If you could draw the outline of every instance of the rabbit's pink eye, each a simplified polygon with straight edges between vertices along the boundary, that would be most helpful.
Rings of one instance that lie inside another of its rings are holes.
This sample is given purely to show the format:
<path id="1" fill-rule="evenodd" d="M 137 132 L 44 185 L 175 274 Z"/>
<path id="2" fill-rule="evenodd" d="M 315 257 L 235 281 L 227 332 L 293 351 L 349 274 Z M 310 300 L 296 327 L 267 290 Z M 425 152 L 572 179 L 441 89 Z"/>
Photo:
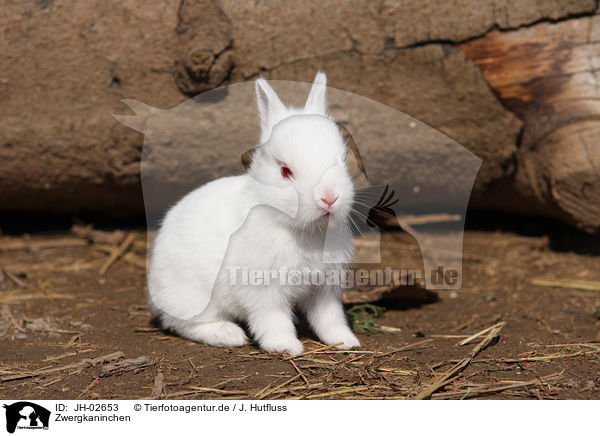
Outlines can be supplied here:
<path id="1" fill-rule="evenodd" d="M 281 174 L 283 178 L 288 179 L 292 178 L 294 174 L 293 173 L 291 169 L 286 164 L 282 164 L 281 167 Z"/>

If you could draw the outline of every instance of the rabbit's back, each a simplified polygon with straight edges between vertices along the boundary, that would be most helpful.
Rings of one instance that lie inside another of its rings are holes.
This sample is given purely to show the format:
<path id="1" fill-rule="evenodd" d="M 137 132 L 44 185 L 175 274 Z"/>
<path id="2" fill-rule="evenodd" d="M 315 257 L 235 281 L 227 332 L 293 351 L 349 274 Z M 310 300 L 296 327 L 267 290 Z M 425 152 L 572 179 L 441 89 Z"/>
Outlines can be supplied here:
<path id="1" fill-rule="evenodd" d="M 246 192 L 247 176 L 234 176 L 215 180 L 191 192 L 170 209 L 165 218 L 154 242 L 148 278 L 148 287 L 151 303 L 158 312 L 168 312 L 175 316 L 186 318 L 190 314 L 196 315 L 201 312 L 200 307 L 206 306 L 227 249 L 230 235 L 243 224 L 245 217 L 252 206 L 252 193 Z"/>

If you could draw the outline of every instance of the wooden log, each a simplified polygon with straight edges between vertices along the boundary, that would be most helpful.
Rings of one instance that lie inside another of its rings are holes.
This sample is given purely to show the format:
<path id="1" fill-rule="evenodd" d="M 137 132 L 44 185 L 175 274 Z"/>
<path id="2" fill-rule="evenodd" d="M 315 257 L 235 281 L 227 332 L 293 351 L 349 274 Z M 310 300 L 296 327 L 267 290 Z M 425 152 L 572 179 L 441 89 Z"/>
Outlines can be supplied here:
<path id="1" fill-rule="evenodd" d="M 516 169 L 513 182 L 514 189 L 526 199 L 531 199 L 539 205 L 539 211 L 568 221 L 585 230 L 593 232 L 600 230 L 600 74 L 600 14 L 557 23 L 544 23 L 511 32 L 493 32 L 485 37 L 463 44 L 461 48 L 480 68 L 486 80 L 506 107 L 513 111 L 524 123 L 521 139 L 516 155 Z"/>
<path id="2" fill-rule="evenodd" d="M 512 0 L 447 2 L 440 0 L 378 2 L 303 0 L 295 3 L 194 0 L 110 0 L 106 2 L 5 2 L 0 15 L 2 64 L 0 71 L 0 99 L 4 116 L 0 116 L 0 213 L 23 212 L 73 214 L 99 221 L 105 218 L 141 217 L 144 211 L 140 180 L 142 136 L 116 122 L 110 114 L 133 114 L 119 102 L 131 98 L 162 109 L 175 107 L 193 94 L 224 85 L 250 80 L 261 74 L 270 79 L 311 81 L 318 67 L 327 72 L 330 85 L 367 97 L 407 113 L 447 135 L 485 160 L 476 180 L 471 206 L 499 205 L 498 193 L 489 190 L 512 173 L 521 121 L 500 104 L 475 65 L 457 48 L 461 41 L 477 41 L 491 29 L 514 29 L 546 21 L 585 23 L 585 14 L 593 14 L 597 7 L 595 0 Z M 195 168 L 208 179 L 239 173 L 239 157 L 222 147 L 193 156 L 205 165 Z M 169 196 L 189 180 L 188 173 L 176 171 L 176 160 L 183 158 L 175 146 L 167 161 L 174 168 L 163 188 Z M 529 201 L 514 207 L 518 212 L 537 202 Z M 543 179 L 544 173 L 538 171 L 531 177 Z M 402 168 L 405 161 L 388 162 Z M 250 148 L 251 137 L 242 138 Z"/>

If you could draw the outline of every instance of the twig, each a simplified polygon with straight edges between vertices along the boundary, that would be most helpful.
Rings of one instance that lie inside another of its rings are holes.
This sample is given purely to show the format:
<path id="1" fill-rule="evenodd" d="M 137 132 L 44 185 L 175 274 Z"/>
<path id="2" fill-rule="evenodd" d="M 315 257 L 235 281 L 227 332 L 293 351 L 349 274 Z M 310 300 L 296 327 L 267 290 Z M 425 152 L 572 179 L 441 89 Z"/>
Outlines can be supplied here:
<path id="1" fill-rule="evenodd" d="M 506 390 L 538 384 L 556 380 L 563 376 L 564 370 L 559 373 L 552 374 L 546 377 L 533 379 L 525 381 L 502 381 L 493 385 L 479 389 L 475 388 L 469 388 L 466 390 L 431 394 L 433 398 L 444 399 L 449 399 L 458 398 L 463 399 L 470 398 L 491 393 L 501 392 Z"/>
<path id="2" fill-rule="evenodd" d="M 535 279 L 530 279 L 530 283 L 536 286 L 559 288 L 568 288 L 582 290 L 596 291 L 600 291 L 600 282 L 592 281 L 577 281 L 563 280 L 541 279 Z"/>
<path id="3" fill-rule="evenodd" d="M 104 275 L 108 270 L 111 266 L 114 263 L 126 252 L 134 241 L 137 235 L 130 233 L 120 246 L 117 247 L 112 253 L 100 270 L 100 275 Z"/>
<path id="4" fill-rule="evenodd" d="M 244 394 L 248 394 L 248 391 L 226 390 L 207 387 L 200 387 L 192 386 L 194 387 L 189 388 L 194 390 L 197 392 L 212 392 L 221 394 L 226 395 L 233 395 L 238 394 L 242 395 Z"/>
<path id="5" fill-rule="evenodd" d="M 241 381 L 251 377 L 252 374 L 247 374 L 247 375 L 240 377 L 234 378 L 230 378 L 222 381 L 214 385 L 210 386 L 210 388 L 216 388 L 220 386 L 223 386 L 231 382 L 236 381 Z"/>
<path id="6" fill-rule="evenodd" d="M 190 395 L 199 394 L 203 391 L 200 390 L 195 390 L 191 391 L 182 391 L 176 392 L 166 395 L 168 399 L 181 397 Z M 224 395 L 246 395 L 249 393 L 245 391 L 220 391 L 219 394 Z M 207 391 L 211 393 L 211 390 Z"/>
<path id="7" fill-rule="evenodd" d="M 370 389 L 370 387 L 368 386 L 358 386 L 360 387 L 348 388 L 347 388 L 321 393 L 309 395 L 303 398 L 305 398 L 310 399 L 328 397 L 329 396 L 350 393 L 358 392 Z"/>
<path id="8" fill-rule="evenodd" d="M 414 398 L 419 400 L 430 398 L 433 393 L 442 387 L 456 379 L 457 374 L 458 374 L 469 365 L 472 360 L 486 347 L 490 344 L 498 337 L 499 333 L 506 323 L 502 322 L 493 327 L 488 333 L 484 340 L 474 347 L 469 356 L 463 359 L 447 372 L 439 376 Z"/>
<path id="9" fill-rule="evenodd" d="M 14 284 L 21 288 L 29 288 L 28 284 L 21 280 L 14 274 L 10 271 L 6 269 L 3 269 L 2 271 L 6 277 L 10 279 Z"/>
<path id="10" fill-rule="evenodd" d="M 2 241 L 0 238 L 0 251 L 19 250 L 30 250 L 35 251 L 50 248 L 75 247 L 88 246 L 89 244 L 85 239 L 66 237 L 65 238 L 37 241 L 18 240 L 10 241 Z"/>
<path id="11" fill-rule="evenodd" d="M 316 353 L 331 349 L 344 344 L 345 343 L 342 342 L 338 343 L 321 347 L 308 351 L 306 351 L 303 353 L 296 356 L 291 356 L 284 359 L 282 360 L 289 360 L 297 358 Z"/>
<path id="12" fill-rule="evenodd" d="M 81 393 L 76 399 L 77 400 L 81 399 L 96 383 L 96 382 L 100 379 L 96 377 Z"/>
<path id="13" fill-rule="evenodd" d="M 433 341 L 433 339 L 428 339 L 421 341 L 411 344 L 409 344 L 391 351 L 382 354 L 376 355 L 373 357 L 378 358 L 385 357 L 399 352 L 412 350 L 414 348 L 426 343 Z"/>
<path id="14" fill-rule="evenodd" d="M 385 333 L 397 333 L 402 331 L 402 329 L 395 327 L 391 326 L 379 325 L 375 325 L 376 328 Z"/>
<path id="15" fill-rule="evenodd" d="M 377 371 L 389 373 L 392 373 L 396 375 L 403 375 L 405 376 L 412 375 L 416 374 L 416 372 L 412 370 L 406 370 L 394 368 L 379 367 L 381 368 L 377 368 Z"/>
<path id="16" fill-rule="evenodd" d="M 534 356 L 511 359 L 506 358 L 504 359 L 481 359 L 473 360 L 470 362 L 474 364 L 487 363 L 499 363 L 510 364 L 532 362 L 541 362 L 562 359 L 571 358 L 581 356 L 592 355 L 600 353 L 600 349 L 596 347 L 591 347 L 595 350 L 575 352 L 570 354 L 562 354 L 558 353 L 549 355 Z M 460 360 L 450 360 L 444 361 L 431 366 L 431 369 L 434 370 L 443 366 L 460 362 Z"/>
<path id="17" fill-rule="evenodd" d="M 600 353 L 600 350 L 594 350 L 592 351 L 588 351 L 586 352 L 582 351 L 569 354 L 562 354 L 558 353 L 549 355 L 536 356 L 526 357 L 515 359 L 500 359 L 499 362 L 504 363 L 510 363 L 533 362 L 548 361 L 566 358 L 570 358 L 584 355 L 595 354 Z"/>
<path id="18" fill-rule="evenodd" d="M 72 369 L 81 369 L 88 366 L 95 366 L 96 364 L 118 360 L 124 356 L 123 352 L 120 351 L 112 353 L 92 359 L 86 359 L 72 364 L 51 368 L 45 368 L 33 371 L 8 376 L 0 378 L 2 382 L 17 380 L 42 376 Z"/>
<path id="19" fill-rule="evenodd" d="M 132 252 L 127 252 L 121 257 L 123 261 L 138 267 L 145 269 L 147 265 L 146 263 L 146 259 L 139 256 Z M 101 252 L 111 254 L 115 247 L 100 245 L 94 245 L 94 249 Z"/>
<path id="20" fill-rule="evenodd" d="M 194 364 L 191 358 L 188 357 L 186 360 L 187 360 L 194 371 L 196 373 L 198 373 L 198 370 Z"/>
<path id="21" fill-rule="evenodd" d="M 259 395 L 257 395 L 257 398 L 261 400 L 274 393 L 281 388 L 301 377 L 301 374 L 299 373 L 286 381 L 265 392 L 263 392 Z"/>
<path id="22" fill-rule="evenodd" d="M 309 383 L 306 377 L 293 360 L 290 360 L 290 362 L 301 377 L 308 386 Z"/>
<path id="23" fill-rule="evenodd" d="M 320 383 L 315 383 L 302 386 L 290 386 L 286 388 L 287 393 L 288 392 L 292 392 L 306 390 L 314 389 L 320 387 L 321 387 L 325 384 L 318 382 Z"/>
<path id="24" fill-rule="evenodd" d="M 130 264 L 138 267 L 144 269 L 146 269 L 147 266 L 146 259 L 131 252 L 124 254 L 123 259 L 124 261 Z"/>
<path id="25" fill-rule="evenodd" d="M 464 346 L 471 342 L 475 339 L 487 333 L 491 330 L 496 328 L 502 324 L 503 326 L 505 322 L 501 322 L 499 323 L 484 329 L 470 336 L 469 336 L 458 343 L 458 345 Z"/>
<path id="26" fill-rule="evenodd" d="M 81 354 L 89 352 L 94 351 L 93 349 L 86 349 L 88 350 L 83 350 L 75 352 L 66 353 L 61 355 L 51 357 L 47 357 L 41 361 L 47 361 L 58 360 L 67 357 L 75 356 Z"/>
<path id="27" fill-rule="evenodd" d="M 398 219 L 401 220 L 410 225 L 420 225 L 434 223 L 438 223 L 458 221 L 462 219 L 462 216 L 457 214 L 429 214 L 427 215 L 407 215 L 399 216 Z"/>
<path id="28" fill-rule="evenodd" d="M 7 304 L 13 304 L 17 302 L 22 301 L 41 299 L 71 299 L 76 298 L 72 295 L 65 294 L 47 293 L 27 293 L 21 294 L 8 295 L 4 298 L 0 298 L 0 303 Z"/>
<path id="29" fill-rule="evenodd" d="M 362 355 L 371 354 L 375 354 L 379 353 L 377 351 L 361 350 L 325 350 L 321 351 L 315 351 L 314 355 L 315 354 L 325 354 L 323 355 L 330 354 L 357 354 Z M 302 357 L 300 356 L 294 356 L 297 357 Z"/>
<path id="30" fill-rule="evenodd" d="M 125 233 L 121 230 L 113 231 L 109 231 L 95 230 L 91 225 L 85 226 L 76 224 L 72 226 L 71 231 L 74 234 L 79 237 L 87 240 L 94 243 L 107 243 L 115 245 L 119 244 L 123 241 L 125 237 Z"/>
<path id="31" fill-rule="evenodd" d="M 474 315 L 473 315 L 471 319 L 457 326 L 452 329 L 453 332 L 457 332 L 466 328 L 478 318 L 478 315 L 476 314 Z"/>
<path id="32" fill-rule="evenodd" d="M 259 397 L 261 395 L 270 388 L 271 388 L 272 384 L 270 383 L 255 394 L 255 397 Z"/>
<path id="33" fill-rule="evenodd" d="M 578 346 L 591 348 L 598 349 L 600 352 L 600 344 L 598 343 L 568 343 L 566 344 L 550 344 L 544 345 L 545 347 L 550 348 L 557 347 L 561 347 Z"/>
<path id="34" fill-rule="evenodd" d="M 47 387 L 60 381 L 63 380 L 63 377 L 57 377 L 57 378 L 41 385 L 44 387 Z"/>

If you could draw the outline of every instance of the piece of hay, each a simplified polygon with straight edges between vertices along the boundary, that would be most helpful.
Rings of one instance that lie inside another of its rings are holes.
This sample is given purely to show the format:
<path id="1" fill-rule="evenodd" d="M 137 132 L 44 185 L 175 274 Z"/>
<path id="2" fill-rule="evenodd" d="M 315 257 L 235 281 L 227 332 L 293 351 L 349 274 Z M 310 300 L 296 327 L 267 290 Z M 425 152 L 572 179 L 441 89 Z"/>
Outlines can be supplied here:
<path id="1" fill-rule="evenodd" d="M 557 280 L 549 279 L 533 278 L 535 279 L 530 279 L 530 283 L 536 286 L 548 287 L 557 288 L 568 288 L 581 290 L 598 291 L 600 292 L 600 282 L 594 281 L 566 280 Z"/>
<path id="2" fill-rule="evenodd" d="M 431 398 L 431 395 L 439 389 L 455 380 L 458 374 L 469 365 L 474 358 L 485 348 L 493 342 L 494 342 L 499 335 L 499 333 L 506 323 L 502 322 L 493 327 L 488 333 L 482 342 L 481 342 L 471 351 L 470 355 L 459 362 L 447 372 L 439 376 L 414 398 L 419 400 Z"/>

